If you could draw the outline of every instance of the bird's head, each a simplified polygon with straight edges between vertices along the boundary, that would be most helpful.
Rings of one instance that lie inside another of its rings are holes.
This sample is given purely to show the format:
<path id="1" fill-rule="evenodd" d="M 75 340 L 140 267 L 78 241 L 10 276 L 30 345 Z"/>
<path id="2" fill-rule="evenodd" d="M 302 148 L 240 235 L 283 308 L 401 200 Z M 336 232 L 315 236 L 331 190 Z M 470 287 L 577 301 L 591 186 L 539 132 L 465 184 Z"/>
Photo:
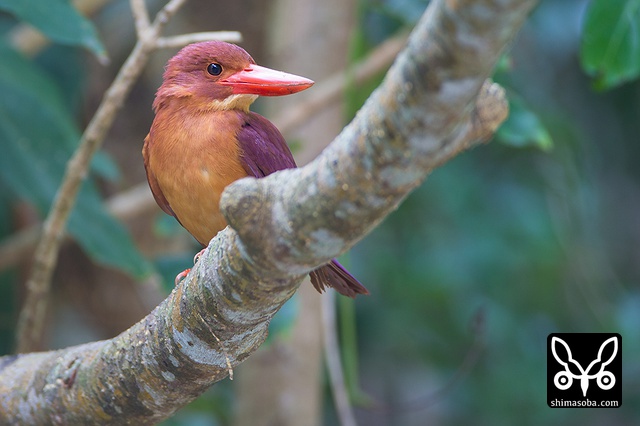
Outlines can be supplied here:
<path id="1" fill-rule="evenodd" d="M 248 109 L 250 104 L 259 96 L 277 96 L 295 93 L 310 87 L 314 82 L 306 78 L 274 70 L 256 65 L 252 57 L 243 49 L 236 45 L 218 41 L 210 41 L 187 45 L 168 61 L 161 86 L 158 91 L 153 106 L 156 111 L 172 98 L 189 98 L 189 104 L 203 110 Z"/>

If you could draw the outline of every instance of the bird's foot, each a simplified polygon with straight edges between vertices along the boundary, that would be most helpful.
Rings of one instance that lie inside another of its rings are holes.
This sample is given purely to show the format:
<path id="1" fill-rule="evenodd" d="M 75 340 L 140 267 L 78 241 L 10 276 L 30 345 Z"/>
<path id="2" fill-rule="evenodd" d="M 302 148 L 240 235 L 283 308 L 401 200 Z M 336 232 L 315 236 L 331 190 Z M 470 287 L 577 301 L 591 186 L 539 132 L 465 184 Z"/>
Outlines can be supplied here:
<path id="1" fill-rule="evenodd" d="M 189 273 L 191 269 L 192 268 L 187 268 L 189 269 L 186 269 L 177 275 L 176 276 L 174 281 L 174 285 L 177 286 L 179 285 L 181 281 L 185 279 Z"/>
<path id="2" fill-rule="evenodd" d="M 174 282 L 176 287 L 182 280 L 186 278 L 189 273 L 191 269 L 192 268 L 188 268 L 183 271 L 176 276 Z M 195 255 L 193 261 L 194 265 L 198 262 L 200 258 L 203 254 L 206 249 L 203 249 Z"/>
<path id="3" fill-rule="evenodd" d="M 207 248 L 203 249 L 194 256 L 193 261 L 194 265 L 195 265 L 203 254 L 206 249 Z"/>
<path id="4" fill-rule="evenodd" d="M 188 268 L 183 271 L 176 276 L 174 282 L 176 287 L 182 280 L 184 280 L 185 279 L 191 270 L 191 268 Z M 206 249 L 203 249 L 195 255 L 193 259 L 194 266 L 198 261 L 203 254 Z"/>

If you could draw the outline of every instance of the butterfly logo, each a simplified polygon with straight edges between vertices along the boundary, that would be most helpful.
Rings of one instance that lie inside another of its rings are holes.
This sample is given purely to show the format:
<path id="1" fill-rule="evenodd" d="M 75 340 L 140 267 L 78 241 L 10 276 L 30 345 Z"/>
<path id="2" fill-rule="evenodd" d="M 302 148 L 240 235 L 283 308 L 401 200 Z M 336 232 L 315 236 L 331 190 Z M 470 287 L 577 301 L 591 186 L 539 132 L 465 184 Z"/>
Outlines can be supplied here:
<path id="1" fill-rule="evenodd" d="M 599 349 L 597 357 L 585 369 L 574 359 L 571 351 L 567 343 L 559 337 L 553 336 L 551 343 L 552 353 L 557 362 L 564 367 L 564 371 L 558 372 L 554 377 L 554 385 L 561 390 L 565 390 L 571 387 L 574 379 L 579 380 L 583 395 L 585 398 L 588 389 L 590 380 L 595 379 L 599 388 L 603 390 L 609 390 L 615 385 L 616 381 L 615 377 L 610 371 L 606 371 L 606 367 L 613 361 L 616 356 L 619 349 L 618 344 L 618 340 L 615 336 L 610 338 L 603 342 Z M 608 345 L 612 345 L 612 354 L 606 361 L 602 360 L 605 349 Z M 578 375 L 571 370 L 571 366 L 575 366 L 574 371 L 579 371 Z M 597 369 L 596 373 L 591 371 Z M 561 347 L 565 351 L 559 350 Z"/>

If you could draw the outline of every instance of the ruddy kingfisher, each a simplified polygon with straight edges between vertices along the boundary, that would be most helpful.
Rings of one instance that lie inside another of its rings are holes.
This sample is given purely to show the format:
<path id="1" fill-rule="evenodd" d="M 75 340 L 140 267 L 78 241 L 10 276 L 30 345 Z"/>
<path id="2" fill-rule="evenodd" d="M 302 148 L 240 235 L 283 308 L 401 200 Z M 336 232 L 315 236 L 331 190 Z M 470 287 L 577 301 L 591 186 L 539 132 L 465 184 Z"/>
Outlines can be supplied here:
<path id="1" fill-rule="evenodd" d="M 280 132 L 272 123 L 262 116 L 249 110 L 250 105 L 260 96 L 276 96 L 292 94 L 309 88 L 314 82 L 306 78 L 258 66 L 249 54 L 237 45 L 216 41 L 187 45 L 168 61 L 163 77 L 163 82 L 157 92 L 153 105 L 155 117 L 142 150 L 148 182 L 155 199 L 164 212 L 175 217 L 182 226 L 204 247 L 227 224 L 219 209 L 220 197 L 225 187 L 236 180 L 247 176 L 261 178 L 279 170 L 297 167 L 292 154 Z M 349 297 L 369 293 L 336 259 L 310 273 L 311 282 L 320 293 L 328 286 Z M 186 276 L 187 271 L 176 278 Z"/>

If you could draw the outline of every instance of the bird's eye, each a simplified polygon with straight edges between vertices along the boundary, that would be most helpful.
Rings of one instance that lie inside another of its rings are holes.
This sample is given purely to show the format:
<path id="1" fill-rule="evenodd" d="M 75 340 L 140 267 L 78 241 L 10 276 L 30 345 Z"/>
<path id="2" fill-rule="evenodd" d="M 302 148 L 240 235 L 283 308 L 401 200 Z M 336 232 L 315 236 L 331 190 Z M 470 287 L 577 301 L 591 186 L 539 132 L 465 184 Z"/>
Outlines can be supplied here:
<path id="1" fill-rule="evenodd" d="M 216 63 L 212 63 L 208 65 L 207 70 L 208 73 L 214 76 L 217 76 L 221 74 L 222 72 L 222 67 L 220 64 Z"/>

